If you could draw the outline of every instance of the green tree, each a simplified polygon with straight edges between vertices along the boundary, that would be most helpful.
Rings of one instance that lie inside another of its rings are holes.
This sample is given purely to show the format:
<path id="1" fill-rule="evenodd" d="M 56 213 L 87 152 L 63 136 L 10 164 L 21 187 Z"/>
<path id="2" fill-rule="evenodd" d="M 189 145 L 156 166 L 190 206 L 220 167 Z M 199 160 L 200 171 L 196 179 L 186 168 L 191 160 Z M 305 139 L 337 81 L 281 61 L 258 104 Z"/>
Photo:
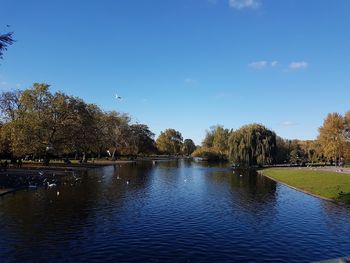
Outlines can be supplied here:
<path id="1" fill-rule="evenodd" d="M 275 161 L 277 164 L 281 164 L 288 163 L 290 158 L 290 141 L 288 140 L 286 140 L 278 136 L 276 136 L 276 154 Z"/>
<path id="2" fill-rule="evenodd" d="M 128 115 L 119 113 L 115 111 L 107 112 L 100 115 L 98 119 L 99 141 L 99 156 L 101 156 L 101 153 L 106 153 L 108 149 L 108 151 L 111 155 L 112 159 L 114 159 L 117 151 L 121 152 L 122 147 L 125 143 L 125 138 L 122 138 L 122 136 L 126 136 L 127 131 L 123 131 L 128 129 L 130 119 Z"/>
<path id="3" fill-rule="evenodd" d="M 192 141 L 194 140 L 189 139 L 185 139 L 183 144 L 182 149 L 183 154 L 187 155 L 188 156 L 192 154 L 196 149 L 196 146 L 194 142 Z"/>
<path id="4" fill-rule="evenodd" d="M 34 155 L 45 156 L 46 163 L 48 163 L 50 153 L 58 154 L 62 152 L 62 147 L 67 141 L 67 130 L 69 130 L 72 116 L 70 101 L 69 97 L 62 93 L 51 94 L 49 91 L 49 85 L 42 83 L 34 83 L 32 88 L 26 90 L 20 93 L 20 97 L 18 103 L 19 107 L 13 107 L 13 109 L 8 111 L 11 121 L 8 125 L 10 132 L 11 149 L 15 156 Z"/>
<path id="5" fill-rule="evenodd" d="M 196 157 L 201 157 L 206 158 L 208 157 L 204 157 L 204 155 L 209 156 L 211 160 L 215 161 L 216 160 L 227 160 L 227 158 L 229 154 L 229 147 L 228 142 L 230 134 L 229 130 L 220 125 L 215 125 L 217 126 L 211 126 L 209 130 L 206 131 L 206 135 L 204 140 L 203 140 L 201 149 L 199 149 L 195 152 Z M 203 156 L 199 156 L 202 154 Z"/>
<path id="6" fill-rule="evenodd" d="M 135 154 L 150 154 L 156 152 L 156 150 L 154 138 L 154 134 L 150 131 L 148 126 L 144 124 L 133 124 L 130 126 L 132 143 L 134 144 L 134 148 L 136 149 Z"/>
<path id="7" fill-rule="evenodd" d="M 302 148 L 300 142 L 297 140 L 292 140 L 290 144 L 290 158 L 289 162 L 293 164 L 298 164 L 303 163 L 307 161 L 307 155 L 306 151 Z"/>
<path id="8" fill-rule="evenodd" d="M 50 108 L 51 104 L 52 96 L 48 91 L 49 85 L 43 84 L 35 83 L 31 89 L 28 89 L 21 94 L 19 103 L 21 106 L 15 113 L 16 117 L 14 121 L 11 122 L 11 146 L 13 153 L 17 156 L 22 156 L 26 154 L 36 154 L 45 155 L 53 146 L 55 129 L 50 121 L 51 116 L 51 112 Z"/>
<path id="9" fill-rule="evenodd" d="M 304 151 L 305 155 L 305 162 L 315 163 L 319 162 L 323 160 L 323 155 L 322 151 L 321 146 L 317 140 L 307 140 L 303 141 L 299 141 L 299 144 L 302 150 Z"/>
<path id="10" fill-rule="evenodd" d="M 77 158 L 79 155 L 83 161 L 86 162 L 88 155 L 98 152 L 100 148 L 100 139 L 102 135 L 100 132 L 99 119 L 102 113 L 99 107 L 94 104 L 88 104 L 78 98 L 71 98 L 72 107 L 72 111 L 73 115 L 69 122 L 68 126 L 66 129 L 66 134 L 67 140 L 65 144 L 68 152 L 75 152 Z"/>
<path id="11" fill-rule="evenodd" d="M 224 157 L 214 150 L 212 149 L 214 148 L 208 148 L 203 146 L 201 147 L 197 147 L 195 151 L 192 154 L 193 157 L 198 157 L 203 158 L 207 161 L 212 162 L 216 162 L 225 160 L 227 160 L 222 158 Z"/>
<path id="12" fill-rule="evenodd" d="M 82 99 L 65 95 L 64 93 L 58 92 L 52 94 L 49 89 L 49 85 L 44 83 L 34 83 L 32 88 L 21 91 L 1 92 L 0 97 L 0 152 L 5 153 L 9 148 L 12 155 L 20 157 L 26 155 L 45 157 L 45 164 L 49 162 L 50 156 L 60 156 L 74 154 L 85 162 L 88 156 L 106 154 L 108 149 L 114 159 L 116 153 L 126 155 L 147 154 L 155 151 L 154 135 L 149 129 L 147 125 L 139 124 L 130 125 L 130 117 L 126 114 L 121 114 L 115 111 L 109 112 L 102 111 L 97 105 L 85 103 Z M 173 149 L 177 150 L 177 145 L 173 141 Z M 174 136 L 174 140 L 178 137 Z"/>
<path id="13" fill-rule="evenodd" d="M 13 91 L 5 91 L 0 94 L 0 151 L 3 155 L 10 156 L 11 152 L 11 139 L 10 141 L 11 133 L 11 122 L 15 121 L 18 116 L 17 113 L 20 107 L 20 98 L 21 92 L 17 90 Z"/>
<path id="14" fill-rule="evenodd" d="M 217 126 L 213 126 L 211 127 L 210 128 L 210 129 L 206 131 L 206 134 L 204 139 L 202 143 L 202 147 L 208 148 L 212 148 L 213 146 L 214 137 L 215 131 L 215 127 Z"/>
<path id="15" fill-rule="evenodd" d="M 344 117 L 344 126 L 343 133 L 344 139 L 348 142 L 350 142 L 350 111 L 347 111 Z"/>
<path id="16" fill-rule="evenodd" d="M 246 125 L 235 131 L 231 133 L 229 140 L 230 154 L 230 158 L 233 162 L 241 164 L 247 166 L 258 165 L 271 164 L 275 158 L 276 150 L 276 135 L 274 132 L 259 124 L 252 124 L 250 125 Z"/>
<path id="17" fill-rule="evenodd" d="M 132 143 L 130 124 L 129 126 L 130 118 L 126 115 L 119 119 L 121 120 L 115 128 L 116 136 L 116 149 L 119 154 L 127 155 L 132 154 L 133 154 L 137 151 Z"/>
<path id="18" fill-rule="evenodd" d="M 19 110 L 21 105 L 20 104 L 21 91 L 20 90 L 17 90 L 13 91 L 5 91 L 0 94 L 0 105 L 1 121 L 4 122 L 10 122 L 15 120 L 17 116 L 16 115 L 17 111 Z"/>
<path id="19" fill-rule="evenodd" d="M 165 131 L 160 134 L 156 141 L 156 144 L 158 149 L 161 153 L 177 155 L 181 153 L 181 150 L 183 138 L 180 132 L 175 130 L 176 129 L 166 129 Z"/>
<path id="20" fill-rule="evenodd" d="M 228 142 L 229 138 L 229 130 L 224 128 L 224 127 L 219 125 L 215 127 L 213 131 L 213 141 L 212 146 L 214 149 L 214 150 L 218 152 L 222 155 L 227 155 L 229 150 Z"/>

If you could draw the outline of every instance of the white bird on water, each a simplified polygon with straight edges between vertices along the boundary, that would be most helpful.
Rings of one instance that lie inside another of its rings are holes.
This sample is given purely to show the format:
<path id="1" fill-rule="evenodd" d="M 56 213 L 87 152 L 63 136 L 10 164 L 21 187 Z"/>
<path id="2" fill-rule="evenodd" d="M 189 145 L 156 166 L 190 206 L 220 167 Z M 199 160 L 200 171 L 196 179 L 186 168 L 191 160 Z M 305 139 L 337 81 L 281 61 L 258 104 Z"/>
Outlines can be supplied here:
<path id="1" fill-rule="evenodd" d="M 51 183 L 51 185 L 48 181 L 47 184 L 47 185 L 50 189 L 51 188 L 58 186 L 54 183 Z"/>

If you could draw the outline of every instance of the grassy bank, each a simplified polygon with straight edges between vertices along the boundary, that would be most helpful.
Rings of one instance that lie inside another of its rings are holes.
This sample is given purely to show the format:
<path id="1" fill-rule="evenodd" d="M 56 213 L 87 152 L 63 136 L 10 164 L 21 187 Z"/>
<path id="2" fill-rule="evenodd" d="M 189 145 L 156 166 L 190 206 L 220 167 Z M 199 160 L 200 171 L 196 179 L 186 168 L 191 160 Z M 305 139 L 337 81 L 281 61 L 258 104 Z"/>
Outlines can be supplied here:
<path id="1" fill-rule="evenodd" d="M 345 203 L 350 204 L 350 174 L 345 174 L 334 172 L 317 171 L 317 170 L 279 168 L 270 168 L 262 171 L 263 174 L 275 180 L 286 184 L 293 187 L 301 190 L 324 198 L 331 199 L 336 201 Z"/>

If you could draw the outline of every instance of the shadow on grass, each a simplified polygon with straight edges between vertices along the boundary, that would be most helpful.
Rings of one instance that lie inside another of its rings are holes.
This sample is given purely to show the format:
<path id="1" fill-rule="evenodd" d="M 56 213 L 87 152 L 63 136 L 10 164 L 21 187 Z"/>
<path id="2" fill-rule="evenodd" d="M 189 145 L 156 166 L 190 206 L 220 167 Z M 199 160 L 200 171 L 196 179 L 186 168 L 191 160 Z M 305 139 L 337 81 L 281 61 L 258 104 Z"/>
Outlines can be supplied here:
<path id="1" fill-rule="evenodd" d="M 341 192 L 343 191 L 339 192 L 338 197 L 335 199 L 338 201 L 346 204 L 350 204 L 350 192 Z"/>

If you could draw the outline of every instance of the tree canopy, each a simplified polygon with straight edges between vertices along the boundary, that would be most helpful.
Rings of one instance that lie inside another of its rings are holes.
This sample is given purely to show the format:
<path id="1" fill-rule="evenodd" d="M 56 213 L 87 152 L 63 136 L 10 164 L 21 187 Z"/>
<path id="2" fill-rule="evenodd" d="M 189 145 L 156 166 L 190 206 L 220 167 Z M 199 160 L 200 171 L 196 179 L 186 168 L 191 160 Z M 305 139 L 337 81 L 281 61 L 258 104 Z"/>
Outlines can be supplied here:
<path id="1" fill-rule="evenodd" d="M 154 134 L 149 129 L 147 125 L 141 124 L 130 124 L 130 116 L 113 111 L 105 112 L 96 105 L 87 103 L 80 98 L 69 96 L 61 92 L 51 93 L 48 84 L 35 82 L 31 88 L 21 91 L 8 91 L 0 93 L 1 124 L 0 128 L 1 150 L 9 152 L 14 156 L 21 157 L 28 156 L 45 158 L 49 162 L 49 155 L 58 156 L 77 155 L 86 160 L 87 155 L 96 156 L 105 155 L 109 152 L 113 159 L 116 153 L 126 155 L 149 154 L 155 152 Z"/>
<path id="2" fill-rule="evenodd" d="M 113 111 L 104 111 L 97 105 L 85 102 L 80 98 L 67 95 L 62 92 L 51 93 L 49 84 L 43 83 L 34 83 L 32 87 L 25 90 L 4 91 L 0 93 L 0 153 L 7 156 L 20 157 L 28 156 L 49 160 L 51 156 L 70 156 L 74 155 L 84 160 L 89 156 L 107 156 L 113 159 L 121 155 L 133 156 L 138 155 L 147 155 L 158 152 L 164 154 L 178 155 L 182 154 L 203 157 L 209 160 L 230 160 L 247 166 L 277 163 L 292 163 L 321 162 L 345 159 L 350 161 L 350 110 L 343 115 L 336 113 L 329 113 L 319 131 L 318 140 L 288 140 L 278 137 L 274 132 L 259 124 L 252 124 L 246 125 L 237 130 L 230 130 L 220 125 L 212 126 L 207 132 L 201 146 L 197 148 L 191 139 L 183 140 L 182 134 L 174 129 L 165 129 L 154 142 L 154 135 L 146 124 L 131 123 L 131 118 L 126 114 Z"/>
<path id="3" fill-rule="evenodd" d="M 189 139 L 185 139 L 183 144 L 182 149 L 183 154 L 187 155 L 188 156 L 192 154 L 196 149 L 196 146 L 194 142 L 192 141 L 194 140 Z"/>
<path id="4" fill-rule="evenodd" d="M 183 138 L 180 132 L 175 130 L 176 129 L 166 129 L 165 131 L 160 133 L 159 137 L 157 138 L 156 143 L 158 150 L 162 153 L 168 154 L 177 155 L 181 153 L 182 144 L 183 142 Z"/>
<path id="5" fill-rule="evenodd" d="M 343 136 L 346 141 L 350 142 L 350 111 L 346 112 L 346 113 L 344 117 L 344 125 Z"/>
<path id="6" fill-rule="evenodd" d="M 318 139 L 322 146 L 322 149 L 326 157 L 341 157 L 343 150 L 345 140 L 343 136 L 344 126 L 344 118 L 340 114 L 336 113 L 330 113 L 325 119 L 322 126 L 319 129 L 319 135 Z"/>
<path id="7" fill-rule="evenodd" d="M 262 125 L 258 124 L 249 124 L 251 125 L 246 125 L 235 131 L 231 133 L 229 140 L 230 154 L 230 159 L 235 163 L 242 164 L 248 166 L 269 164 L 273 163 L 276 153 L 277 148 L 276 145 L 276 134 Z"/>

